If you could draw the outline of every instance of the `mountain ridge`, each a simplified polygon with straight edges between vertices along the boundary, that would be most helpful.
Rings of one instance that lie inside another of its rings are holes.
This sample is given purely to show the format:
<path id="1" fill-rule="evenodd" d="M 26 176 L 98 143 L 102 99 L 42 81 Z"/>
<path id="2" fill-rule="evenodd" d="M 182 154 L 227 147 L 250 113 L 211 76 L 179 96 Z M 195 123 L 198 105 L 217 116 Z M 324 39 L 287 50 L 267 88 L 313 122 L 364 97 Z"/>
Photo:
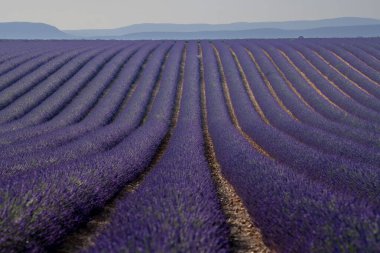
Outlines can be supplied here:
<path id="1" fill-rule="evenodd" d="M 163 23 L 149 23 L 135 24 L 128 26 L 110 29 L 96 29 L 74 30 L 62 30 L 65 32 L 76 36 L 87 37 L 122 36 L 133 33 L 150 32 L 192 32 L 215 31 L 236 31 L 266 28 L 273 28 L 290 30 L 311 29 L 322 27 L 330 26 L 338 27 L 342 26 L 365 25 L 380 24 L 380 20 L 368 18 L 352 17 L 342 17 L 338 18 L 315 20 L 299 20 L 291 21 L 269 22 L 238 22 L 226 24 L 185 24 Z"/>
<path id="2" fill-rule="evenodd" d="M 272 28 L 268 28 L 234 31 L 213 31 L 191 32 L 147 32 L 130 34 L 122 36 L 108 37 L 103 37 L 103 39 L 135 40 L 150 40 L 148 39 L 157 40 L 183 40 L 206 39 L 265 39 L 288 38 L 297 38 L 301 37 L 308 38 L 335 38 L 358 37 L 380 37 L 380 25 L 366 25 L 364 26 L 352 26 L 330 27 L 323 27 L 311 29 L 299 30 L 288 30 Z"/>
<path id="3" fill-rule="evenodd" d="M 47 39 L 68 39 L 74 36 L 73 35 L 69 35 L 60 30 L 56 27 L 48 24 L 43 23 L 25 22 L 4 22 L 0 24 L 0 38 L 3 39 L 42 39 L 40 38 Z"/>
<path id="4" fill-rule="evenodd" d="M 91 40 L 98 39 L 130 40 L 174 39 L 228 39 L 251 38 L 295 38 L 301 36 L 306 38 L 325 37 L 376 37 L 380 36 L 380 20 L 365 18 L 353 18 L 348 17 L 342 18 L 318 20 L 274 22 L 242 22 L 227 24 L 138 24 L 114 29 L 76 30 L 77 33 L 59 30 L 57 27 L 42 23 L 20 22 L 10 22 L 0 23 L 0 39 L 77 39 Z M 87 30 L 87 34 L 82 33 Z"/>

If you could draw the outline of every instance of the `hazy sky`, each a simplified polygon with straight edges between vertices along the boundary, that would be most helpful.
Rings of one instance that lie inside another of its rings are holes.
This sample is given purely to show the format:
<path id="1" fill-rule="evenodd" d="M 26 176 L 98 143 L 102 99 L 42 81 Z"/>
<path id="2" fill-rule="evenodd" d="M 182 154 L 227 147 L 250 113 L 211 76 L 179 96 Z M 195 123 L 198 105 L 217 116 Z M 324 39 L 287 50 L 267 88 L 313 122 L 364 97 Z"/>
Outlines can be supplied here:
<path id="1" fill-rule="evenodd" d="M 380 18 L 380 0 L 63 0 L 0 0 L 0 22 L 15 21 L 25 21 L 49 23 L 62 29 L 103 28 L 113 28 L 138 23 L 145 23 L 149 22 L 156 23 L 162 22 L 179 23 L 226 23 L 242 21 L 275 21 L 309 19 L 316 19 L 347 16 Z"/>

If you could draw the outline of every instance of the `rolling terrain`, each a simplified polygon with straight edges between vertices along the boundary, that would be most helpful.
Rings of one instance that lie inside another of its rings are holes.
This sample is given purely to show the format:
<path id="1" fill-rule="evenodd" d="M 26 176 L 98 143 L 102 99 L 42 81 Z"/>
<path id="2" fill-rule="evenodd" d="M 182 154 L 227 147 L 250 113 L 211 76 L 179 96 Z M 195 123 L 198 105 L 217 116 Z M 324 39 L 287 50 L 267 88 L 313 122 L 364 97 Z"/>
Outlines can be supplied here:
<path id="1" fill-rule="evenodd" d="M 81 37 L 85 37 L 89 38 L 94 37 L 120 37 L 132 34 L 151 33 L 184 33 L 207 32 L 219 32 L 217 31 L 226 32 L 236 31 L 257 30 L 273 29 L 286 30 L 306 30 L 327 27 L 333 27 L 336 29 L 340 27 L 355 26 L 359 26 L 380 25 L 380 20 L 367 18 L 353 17 L 340 17 L 342 18 L 337 18 L 318 20 L 303 20 L 274 22 L 240 22 L 228 24 L 184 24 L 158 23 L 136 24 L 118 28 L 108 29 L 95 29 L 73 30 L 63 30 L 65 33 Z"/>
<path id="2" fill-rule="evenodd" d="M 110 29 L 65 30 L 61 30 L 51 25 L 41 23 L 21 22 L 14 22 L 0 23 L 0 39 L 51 40 L 51 39 L 60 40 L 158 40 L 222 39 L 248 39 L 261 38 L 265 39 L 282 38 L 297 38 L 301 36 L 308 38 L 338 38 L 371 37 L 380 37 L 380 20 L 367 18 L 351 17 L 317 20 L 307 20 L 276 22 L 242 22 L 227 24 L 163 24 L 159 23 L 155 24 L 136 24 L 118 28 Z"/>
<path id="3" fill-rule="evenodd" d="M 380 38 L 343 39 L 156 41 L 0 41 L 0 252 L 379 252 L 380 245 Z"/>

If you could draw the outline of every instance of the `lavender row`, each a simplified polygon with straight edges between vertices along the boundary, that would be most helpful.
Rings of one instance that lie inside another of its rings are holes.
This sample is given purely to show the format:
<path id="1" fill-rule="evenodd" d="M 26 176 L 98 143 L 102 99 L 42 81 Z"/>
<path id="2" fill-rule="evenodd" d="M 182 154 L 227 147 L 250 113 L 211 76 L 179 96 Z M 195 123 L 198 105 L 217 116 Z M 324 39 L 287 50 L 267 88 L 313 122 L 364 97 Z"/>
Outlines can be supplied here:
<path id="1" fill-rule="evenodd" d="M 37 152 L 33 152 L 27 155 L 18 155 L 1 161 L 1 168 L 8 168 L 2 172 L 3 179 L 16 174 L 25 173 L 29 170 L 39 167 L 44 167 L 82 157 L 89 154 L 103 151 L 110 148 L 119 142 L 135 128 L 139 125 L 145 113 L 145 108 L 148 103 L 152 90 L 157 79 L 162 61 L 172 43 L 165 43 L 154 52 L 150 61 L 148 61 L 147 66 L 142 75 L 142 80 L 139 80 L 137 88 L 127 106 L 125 116 L 121 122 L 110 125 L 108 127 L 100 128 L 85 134 L 85 132 L 95 128 L 99 120 L 104 121 L 118 109 L 113 106 L 118 105 L 116 93 L 121 92 L 120 100 L 124 98 L 125 93 L 122 89 L 128 90 L 128 86 L 124 82 L 124 78 L 130 74 L 129 69 L 125 69 L 120 77 L 119 82 L 115 82 L 107 95 L 91 113 L 81 123 L 65 128 L 61 131 L 43 135 L 44 142 L 38 143 L 48 147 Z M 55 149 L 50 148 L 55 144 L 62 144 Z M 70 138 L 74 140 L 64 145 L 65 141 L 70 140 Z M 131 61 L 130 67 L 133 67 L 135 62 Z M 83 137 L 77 134 L 83 134 Z"/>
<path id="2" fill-rule="evenodd" d="M 3 42 L 0 45 L 0 50 L 4 51 L 0 56 L 0 73 L 4 75 L 4 68 L 9 70 L 21 64 L 22 62 L 47 52 L 51 52 L 62 46 L 70 44 L 71 43 L 64 43 L 60 42 L 56 43 L 25 43 L 20 43 L 20 41 L 13 41 L 8 44 Z M 77 44 L 75 48 L 79 48 L 81 46 Z M 82 49 L 84 46 L 82 43 Z"/>
<path id="3" fill-rule="evenodd" d="M 36 107 L 44 101 L 48 97 L 63 86 L 63 85 L 77 74 L 85 65 L 90 63 L 95 57 L 105 51 L 109 46 L 104 46 L 97 48 L 89 49 L 82 52 L 76 57 L 60 68 L 57 72 L 50 75 L 44 80 L 39 82 L 37 86 L 33 87 L 29 92 L 25 94 L 20 98 L 12 102 L 7 108 L 3 109 L 0 113 L 0 123 L 8 122 L 20 118 Z"/>
<path id="4" fill-rule="evenodd" d="M 258 67 L 260 71 L 264 70 L 271 75 L 264 75 L 268 82 L 269 88 L 265 85 L 260 73 L 244 51 L 239 45 L 234 46 L 241 61 L 241 64 L 246 73 L 250 72 L 247 76 L 251 84 L 251 88 L 256 94 L 257 100 L 265 114 L 273 126 L 297 140 L 327 154 L 334 154 L 349 159 L 374 165 L 380 164 L 380 155 L 377 151 L 351 141 L 343 139 L 302 123 L 283 105 L 284 108 L 281 108 L 268 89 L 272 88 L 275 95 L 279 97 L 281 103 L 287 104 L 293 100 L 289 96 L 283 97 L 281 96 L 291 91 L 286 90 L 287 85 L 283 82 L 264 54 L 253 43 L 247 46 L 252 51 L 254 59 L 253 60 L 258 62 Z M 229 53 L 227 48 L 220 44 L 221 50 L 221 56 L 226 60 L 225 67 L 233 66 L 233 61 Z M 226 72 L 226 76 L 234 77 L 235 73 Z M 306 106 L 301 105 L 293 112 L 301 110 Z M 310 112 L 304 112 L 307 116 Z"/>
<path id="5" fill-rule="evenodd" d="M 57 49 L 45 52 L 41 56 L 34 58 L 4 74 L 3 73 L 0 82 L 0 91 L 10 86 L 15 82 L 21 80 L 26 77 L 31 73 L 36 70 L 50 60 L 55 58 L 61 55 L 64 55 L 68 50 L 72 50 L 70 44 L 60 47 Z"/>
<path id="6" fill-rule="evenodd" d="M 131 95 L 134 90 L 130 87 L 135 80 L 138 73 L 142 69 L 143 61 L 147 61 L 147 55 L 150 54 L 156 44 L 152 44 L 140 49 L 134 54 L 129 57 L 131 57 L 126 63 L 118 77 L 115 80 L 112 90 L 98 103 L 97 108 L 90 112 L 82 121 L 67 127 L 62 127 L 29 139 L 24 139 L 4 148 L 3 157 L 27 153 L 49 147 L 59 146 L 87 132 L 108 122 L 116 112 L 121 105 L 127 93 Z"/>
<path id="7" fill-rule="evenodd" d="M 367 46 L 366 48 L 364 44 L 363 46 L 365 47 L 360 47 L 356 45 L 341 43 L 337 43 L 337 46 L 343 48 L 358 59 L 359 59 L 366 65 L 370 67 L 376 71 L 380 71 L 380 60 L 373 55 L 373 54 L 377 54 L 379 57 L 380 52 L 375 50 L 372 51 L 370 47 L 367 52 Z M 374 53 L 370 53 L 368 51 L 370 51 Z"/>
<path id="8" fill-rule="evenodd" d="M 236 117 L 242 129 L 260 146 L 274 159 L 290 167 L 299 173 L 305 175 L 314 180 L 322 183 L 336 190 L 356 197 L 359 199 L 367 201 L 376 211 L 380 206 L 380 202 L 377 198 L 380 194 L 380 175 L 377 167 L 366 164 L 350 161 L 335 155 L 323 153 L 308 146 L 296 140 L 288 135 L 265 123 L 253 107 L 243 86 L 237 70 L 232 61 L 231 63 L 224 67 L 227 74 L 225 76 L 227 84 L 230 90 L 232 105 L 236 113 Z M 255 90 L 255 87 L 250 88 Z"/>
<path id="9" fill-rule="evenodd" d="M 53 59 L 47 59 L 47 63 L 44 64 L 40 67 L 31 72 L 23 78 L 13 83 L 9 86 L 2 90 L 0 96 L 0 109 L 3 109 L 13 102 L 15 100 L 27 92 L 32 89 L 41 82 L 45 81 L 47 77 L 53 74 L 58 70 L 80 54 L 82 52 L 74 51 L 70 51 L 72 52 L 65 53 Z"/>
<path id="10" fill-rule="evenodd" d="M 344 72 L 336 71 L 330 66 L 316 57 L 310 57 L 314 54 L 306 53 L 305 52 L 305 56 L 313 62 L 317 62 L 314 66 L 318 66 L 320 70 L 342 90 L 350 96 L 359 103 L 375 111 L 380 111 L 380 101 L 376 98 L 380 96 L 379 88 L 374 85 L 367 80 L 362 78 L 362 80 L 354 79 L 351 80 L 348 76 L 352 74 L 346 74 L 354 71 L 348 69 Z M 345 64 L 332 57 L 332 59 L 336 60 L 334 64 L 344 65 Z M 301 51 L 308 52 L 305 49 Z"/>
<path id="11" fill-rule="evenodd" d="M 66 96 L 57 101 L 49 99 L 20 119 L 9 123 L 0 127 L 0 131 L 7 134 L 2 135 L 6 139 L 22 139 L 28 136 L 34 136 L 80 121 L 91 109 L 96 103 L 102 93 L 106 91 L 114 78 L 114 74 L 121 70 L 121 65 L 131 54 L 137 50 L 136 47 L 121 47 L 112 49 L 105 55 L 98 55 L 102 57 L 97 58 L 98 65 L 91 65 L 87 66 L 63 86 L 63 89 L 58 90 L 57 94 Z M 36 120 L 40 121 L 38 125 L 27 128 L 25 122 L 35 121 Z M 68 84 L 72 87 L 69 89 L 65 88 Z M 57 98 L 53 95 L 48 98 Z M 11 134 L 5 133 L 13 130 Z M 17 129 L 21 130 L 13 131 Z"/>
<path id="12" fill-rule="evenodd" d="M 45 98 L 49 96 L 57 90 L 69 79 L 77 73 L 84 65 L 88 63 L 98 54 L 103 50 L 95 49 L 88 52 L 82 52 L 78 57 L 74 58 L 66 64 L 54 74 L 49 76 L 43 81 L 41 82 L 34 88 L 28 93 L 20 98 L 13 101 L 8 107 L 3 109 L 0 113 L 0 122 L 3 123 L 11 121 L 19 118 L 35 107 L 42 102 Z"/>
<path id="13" fill-rule="evenodd" d="M 359 202 L 355 202 L 352 198 L 339 193 L 333 193 L 332 189 L 321 185 L 297 173 L 293 170 L 270 160 L 257 152 L 242 136 L 232 124 L 226 106 L 226 102 L 222 91 L 217 64 L 213 50 L 209 44 L 203 43 L 205 70 L 206 92 L 208 119 L 208 124 L 218 160 L 222 167 L 223 174 L 235 188 L 247 207 L 253 219 L 262 231 L 265 242 L 274 250 L 280 252 L 309 252 L 360 251 L 375 252 L 379 246 L 378 233 L 374 227 L 380 222 L 380 217 L 372 212 L 367 206 Z M 303 166 L 308 167 L 307 162 Z M 247 114 L 246 119 L 251 117 Z M 239 86 L 235 84 L 231 86 Z"/>
<path id="14" fill-rule="evenodd" d="M 37 58 L 47 52 L 55 50 L 54 49 L 54 47 L 50 49 L 46 48 L 41 48 L 38 50 L 34 49 L 34 48 L 29 51 L 23 53 L 23 54 L 15 56 L 0 56 L 1 61 L 0 68 L 0 74 L 3 75 L 7 73 L 21 65 L 35 58 Z"/>
<path id="15" fill-rule="evenodd" d="M 288 75 L 289 78 L 295 82 L 293 83 L 302 96 L 308 101 L 313 108 L 329 119 L 346 125 L 353 128 L 357 128 L 369 134 L 373 133 L 377 129 L 372 124 L 351 114 L 333 102 L 324 92 L 319 89 L 314 81 L 319 81 L 317 80 L 319 73 L 316 71 L 312 71 L 315 66 L 306 60 L 303 55 L 296 54 L 300 52 L 289 47 L 287 52 L 283 50 L 283 42 L 282 44 L 271 42 L 280 55 L 279 59 L 284 58 L 287 63 L 282 66 L 291 65 L 291 69 L 294 69 L 295 76 Z M 303 71 L 306 67 L 312 70 L 307 76 Z M 288 56 L 293 55 L 293 60 Z M 294 64 L 298 61 L 298 65 Z M 314 77 L 312 80 L 309 78 Z"/>
<path id="16" fill-rule="evenodd" d="M 305 61 L 312 62 L 308 58 L 313 59 L 312 65 L 319 71 L 323 69 L 331 79 L 331 81 L 328 77 L 324 78 L 330 85 L 330 92 L 326 91 L 334 101 L 338 101 L 337 104 L 342 104 L 343 109 L 344 108 L 349 106 L 343 104 L 346 100 L 348 105 L 350 102 L 355 111 L 353 112 L 347 109 L 348 112 L 359 115 L 360 113 L 369 115 L 365 117 L 369 118 L 376 117 L 376 109 L 371 109 L 377 105 L 378 103 L 377 99 L 363 89 L 355 82 L 349 79 L 343 72 L 339 73 L 338 71 L 334 70 L 332 65 L 325 60 L 316 50 L 312 49 L 306 47 L 301 44 L 294 44 L 293 47 L 304 57 Z M 351 87 L 350 94 L 345 93 L 340 87 L 342 87 L 346 90 Z M 345 64 L 338 60 L 338 65 L 342 65 Z M 367 102 L 364 101 L 369 98 L 372 100 Z M 376 120 L 369 119 L 369 121 L 376 122 Z M 354 99 L 349 95 L 354 94 Z M 340 83 L 340 86 L 335 83 Z M 356 88 L 356 93 L 354 92 Z M 366 105 L 361 105 L 364 103 Z M 360 102 L 356 101 L 359 100 Z"/>
<path id="17" fill-rule="evenodd" d="M 339 59 L 334 56 L 331 52 L 326 50 L 320 49 L 320 51 L 316 51 L 320 48 L 318 48 L 314 46 L 308 46 L 313 49 L 330 64 L 336 68 L 348 78 L 354 82 L 360 87 L 377 98 L 380 98 L 379 85 L 374 83 L 370 80 L 359 74 Z"/>
<path id="18" fill-rule="evenodd" d="M 311 107 L 307 100 L 303 100 L 306 104 L 300 102 L 295 93 L 288 87 L 293 86 L 298 93 L 298 87 L 301 87 L 303 81 L 299 73 L 297 79 L 297 72 L 278 51 L 273 46 L 261 44 L 256 45 L 252 43 L 247 45 L 249 49 L 256 51 L 251 57 L 256 57 L 258 62 L 262 62 L 262 66 L 261 69 L 264 75 L 267 73 L 266 78 L 271 80 L 270 83 L 279 99 L 285 106 L 285 110 L 288 109 L 295 115 L 296 121 L 299 120 L 309 122 L 310 127 L 316 127 L 329 132 L 334 129 L 333 134 L 343 137 L 349 141 L 361 142 L 366 141 L 363 143 L 369 147 L 367 148 L 374 149 L 377 153 L 378 143 L 378 137 L 379 135 L 370 130 L 363 131 L 363 129 L 347 125 L 342 124 L 331 119 L 321 117 L 321 111 L 315 111 L 313 107 Z M 363 146 L 359 145 L 359 149 L 365 149 Z M 351 144 L 346 143 L 348 145 L 358 145 L 354 143 Z M 284 83 L 287 78 L 289 83 Z M 282 72 L 283 76 L 277 75 Z M 301 93 L 299 96 L 303 98 Z M 278 70 L 274 67 L 277 66 Z M 281 71 L 282 68 L 284 72 Z"/>
<path id="19" fill-rule="evenodd" d="M 127 247 L 129 251 L 190 252 L 228 252 L 228 230 L 217 197 L 215 188 L 205 156 L 204 144 L 202 136 L 199 79 L 199 70 L 197 54 L 197 43 L 190 43 L 186 55 L 182 101 L 178 121 L 164 154 L 160 160 L 146 177 L 136 191 L 128 195 L 118 203 L 109 225 L 94 242 L 95 246 L 91 247 L 87 252 L 118 252 Z M 176 72 L 180 72 L 179 55 L 175 61 L 170 61 L 170 65 L 177 66 Z"/>
<path id="20" fill-rule="evenodd" d="M 302 70 L 302 71 L 329 100 L 347 113 L 366 122 L 370 131 L 376 130 L 377 131 L 379 127 L 379 120 L 378 116 L 376 112 L 365 107 L 355 102 L 355 101 L 341 93 L 335 88 L 327 80 L 311 67 L 309 62 L 305 61 L 305 58 L 302 58 L 300 54 L 296 52 L 300 52 L 291 48 L 284 43 L 278 44 L 277 42 L 277 46 L 286 53 L 289 58 L 293 61 L 296 66 Z M 314 54 L 311 51 L 310 54 Z M 312 56 L 316 57 L 315 55 Z"/>
<path id="21" fill-rule="evenodd" d="M 365 62 L 360 59 L 359 59 L 343 48 L 334 45 L 329 43 L 324 43 L 320 45 L 323 46 L 324 50 L 329 51 L 333 53 L 337 56 L 344 60 L 347 64 L 342 64 L 342 69 L 346 68 L 347 67 L 351 69 L 352 70 L 357 70 L 355 71 L 351 71 L 353 75 L 351 76 L 357 76 L 357 79 L 361 76 L 367 79 L 367 77 L 372 84 L 373 85 L 380 85 L 380 78 L 378 75 L 378 71 L 368 66 Z"/>
<path id="22" fill-rule="evenodd" d="M 356 43 L 353 45 L 359 48 L 371 56 L 378 61 L 380 61 L 380 50 L 376 50 L 375 48 L 369 46 L 368 43 L 360 43 L 356 44 Z"/>
<path id="23" fill-rule="evenodd" d="M 0 215 L 2 223 L 0 230 L 0 244 L 1 248 L 8 251 L 38 251 L 47 250 L 60 241 L 66 235 L 88 219 L 91 212 L 101 207 L 124 186 L 134 180 L 149 165 L 168 129 L 175 97 L 177 80 L 176 66 L 173 65 L 166 69 L 161 82 L 162 87 L 167 87 L 159 93 L 145 124 L 140 127 L 110 151 L 93 155 L 75 162 L 68 163 L 40 170 L 33 170 L 13 181 L 1 184 L 2 202 L 3 209 Z"/>
<path id="24" fill-rule="evenodd" d="M 341 137 L 349 139 L 367 146 L 373 148 L 379 147 L 378 137 L 374 133 L 362 130 L 352 126 L 343 124 L 334 118 L 330 117 L 329 109 L 334 109 L 327 104 L 322 103 L 323 100 L 318 101 L 317 99 L 319 95 L 314 93 L 315 92 L 305 81 L 297 70 L 292 67 L 283 55 L 281 55 L 275 47 L 267 44 L 264 45 L 258 44 L 264 51 L 271 60 L 272 64 L 278 68 L 279 72 L 283 75 L 282 79 L 290 83 L 294 90 L 290 91 L 278 92 L 279 96 L 283 96 L 282 101 L 297 117 L 305 123 Z M 288 85 L 278 87 L 278 89 L 284 90 Z M 275 90 L 277 87 L 275 84 L 274 86 Z"/>

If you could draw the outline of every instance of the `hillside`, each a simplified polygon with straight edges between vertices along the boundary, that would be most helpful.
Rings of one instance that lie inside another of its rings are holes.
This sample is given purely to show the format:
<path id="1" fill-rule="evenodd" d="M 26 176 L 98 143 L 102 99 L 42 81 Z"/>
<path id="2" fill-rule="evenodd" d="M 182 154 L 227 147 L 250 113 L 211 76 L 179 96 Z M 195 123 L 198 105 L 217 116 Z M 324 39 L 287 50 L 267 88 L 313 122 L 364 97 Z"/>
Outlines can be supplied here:
<path id="1" fill-rule="evenodd" d="M 225 24 L 137 24 L 120 28 L 112 29 L 68 30 L 62 31 L 56 27 L 46 24 L 40 23 L 16 22 L 0 23 L 0 39 L 82 39 L 95 40 L 99 39 L 110 40 L 141 40 L 164 39 L 230 39 L 253 38 L 295 38 L 302 36 L 310 38 L 325 37 L 376 37 L 380 36 L 380 20 L 363 18 L 351 18 L 342 18 L 319 20 L 311 20 L 279 22 L 257 22 L 253 23 L 245 22 Z"/>
<path id="2" fill-rule="evenodd" d="M 237 31 L 215 31 L 193 32 L 151 32 L 128 34 L 124 36 L 104 37 L 98 37 L 105 39 L 110 39 L 133 40 L 166 39 L 170 40 L 174 39 L 178 40 L 180 39 L 184 40 L 199 39 L 243 39 L 254 38 L 258 39 L 291 38 L 297 38 L 301 36 L 308 38 L 334 38 L 357 37 L 380 37 L 380 25 L 367 25 L 365 26 L 355 26 L 333 27 L 325 27 L 302 30 L 289 30 L 270 28 L 257 29 Z"/>
<path id="3" fill-rule="evenodd" d="M 46 24 L 41 23 L 19 22 L 7 22 L 5 23 L 0 23 L 0 39 L 68 39 L 74 37 L 71 35 L 69 35 L 61 31 L 57 28 L 53 26 Z"/>
<path id="4" fill-rule="evenodd" d="M 275 29 L 295 30 L 310 29 L 325 27 L 355 26 L 362 25 L 372 25 L 376 24 L 380 25 L 380 20 L 366 18 L 350 17 L 343 17 L 341 18 L 319 20 L 303 20 L 295 21 L 273 22 L 242 22 L 227 24 L 166 24 L 162 23 L 152 24 L 148 23 L 144 24 L 138 24 L 112 29 L 98 29 L 76 30 L 64 30 L 64 32 L 77 36 L 88 37 L 124 36 L 128 34 L 143 33 L 165 32 L 169 33 L 178 32 L 198 32 L 221 31 L 237 31 L 268 28 Z"/>

